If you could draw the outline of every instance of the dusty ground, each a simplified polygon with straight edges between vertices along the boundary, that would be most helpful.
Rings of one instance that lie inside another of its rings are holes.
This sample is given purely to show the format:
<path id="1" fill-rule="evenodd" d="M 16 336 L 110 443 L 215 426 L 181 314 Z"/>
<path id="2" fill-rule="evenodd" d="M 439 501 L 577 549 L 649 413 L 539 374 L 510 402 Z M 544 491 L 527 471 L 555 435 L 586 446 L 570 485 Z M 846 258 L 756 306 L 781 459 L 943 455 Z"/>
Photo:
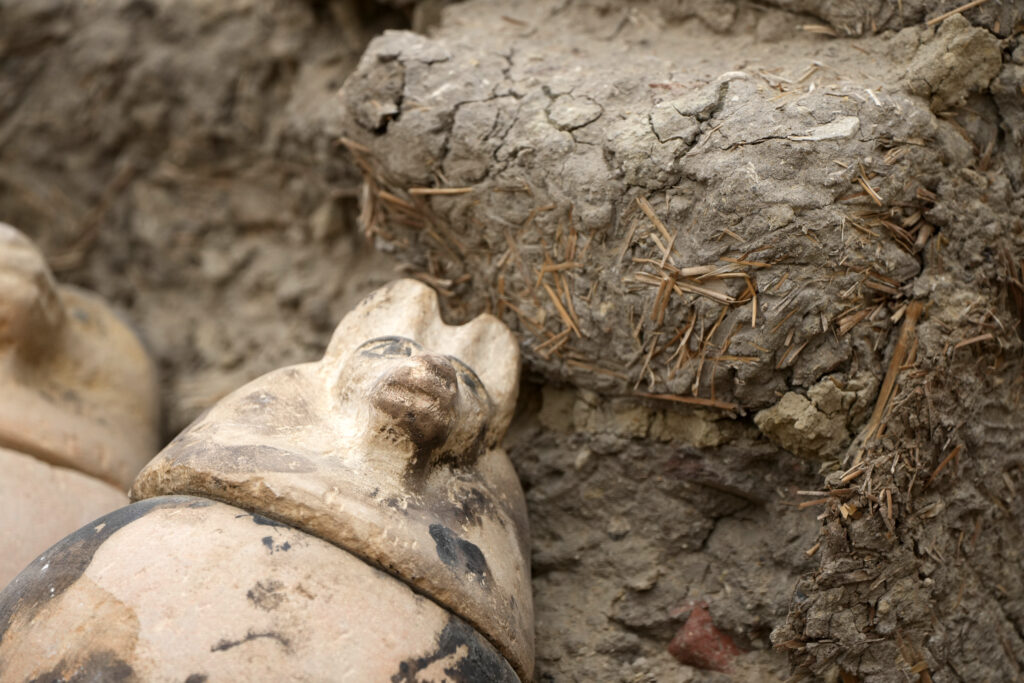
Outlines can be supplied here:
<path id="1" fill-rule="evenodd" d="M 690 615 L 703 608 L 744 654 L 732 661 L 734 679 L 785 680 L 794 668 L 812 680 L 1012 680 L 1024 668 L 1023 437 L 1019 435 L 1024 191 L 1024 47 L 1019 46 L 1020 3 L 991 1 L 938 29 L 923 24 L 959 2 L 780 2 L 524 3 L 431 3 L 271 2 L 0 0 L 0 217 L 40 240 L 62 278 L 104 293 L 136 324 L 161 363 L 168 437 L 224 393 L 268 369 L 317 357 L 341 314 L 368 289 L 394 276 L 395 259 L 447 292 L 452 316 L 491 308 L 523 339 L 528 375 L 507 445 L 527 490 L 532 527 L 540 680 L 726 680 L 725 675 L 679 663 L 665 648 Z M 688 281 L 713 293 L 665 292 L 666 268 L 715 267 L 715 277 Z M 391 32 L 372 44 L 341 100 L 336 94 L 374 35 L 412 23 L 435 26 L 429 38 Z M 625 396 L 638 391 L 713 400 L 703 407 Z M 357 159 L 374 173 L 359 226 Z M 409 187 L 473 187 L 465 196 L 414 195 Z M 357 228 L 369 229 L 387 257 L 369 247 Z M 636 198 L 643 197 L 669 234 L 663 235 Z M 334 143 L 342 133 L 355 140 L 355 156 Z M 385 188 L 415 210 L 379 200 Z"/>
<path id="2" fill-rule="evenodd" d="M 376 29 L 405 24 L 404 17 L 352 2 L 143 2 L 114 0 L 91 4 L 29 1 L 0 3 L 0 215 L 41 242 L 59 278 L 97 290 L 120 307 L 141 331 L 162 366 L 167 435 L 175 433 L 220 396 L 253 377 L 281 365 L 317 358 L 342 314 L 372 288 L 393 277 L 392 265 L 353 235 L 358 175 L 335 150 L 330 130 L 336 117 L 335 92 Z"/>
<path id="3" fill-rule="evenodd" d="M 724 676 L 682 666 L 665 649 L 696 603 L 707 603 L 718 627 L 728 630 L 742 649 L 753 651 L 736 661 L 734 672 L 739 680 L 764 681 L 788 677 L 785 657 L 770 650 L 770 631 L 786 614 L 793 579 L 814 565 L 804 552 L 814 544 L 818 526 L 813 515 L 786 504 L 797 488 L 814 487 L 818 469 L 759 440 L 755 427 L 701 412 L 687 415 L 650 408 L 626 399 L 603 400 L 593 393 L 526 386 L 520 418 L 511 431 L 508 446 L 526 487 L 533 532 L 533 563 L 538 642 L 538 672 L 541 680 L 618 681 L 727 680 Z"/>

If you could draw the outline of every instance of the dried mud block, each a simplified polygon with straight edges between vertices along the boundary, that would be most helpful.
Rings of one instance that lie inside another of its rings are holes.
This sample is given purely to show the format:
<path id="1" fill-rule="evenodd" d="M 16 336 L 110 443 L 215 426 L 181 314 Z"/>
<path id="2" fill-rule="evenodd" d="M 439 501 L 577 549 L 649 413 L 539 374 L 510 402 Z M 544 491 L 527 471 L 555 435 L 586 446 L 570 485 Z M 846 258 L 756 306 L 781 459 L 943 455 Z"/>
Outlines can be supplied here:
<path id="1" fill-rule="evenodd" d="M 991 34 L 985 29 L 973 27 L 959 14 L 942 23 L 933 39 L 922 44 L 908 68 L 904 78 L 910 92 L 931 99 L 933 110 L 944 111 L 964 104 L 969 94 L 985 89 L 998 74 L 1002 65 L 1001 55 Z"/>
<path id="2" fill-rule="evenodd" d="M 847 422 L 858 398 L 856 392 L 842 391 L 827 377 L 808 391 L 808 398 L 794 392 L 787 392 L 776 404 L 757 413 L 753 421 L 771 442 L 799 456 L 822 460 L 834 459 L 841 455 L 843 447 L 850 442 L 850 434 L 847 429 Z M 872 396 L 877 387 L 875 383 L 869 385 Z"/>
<path id="3" fill-rule="evenodd" d="M 461 315 L 491 309 L 517 331 L 528 367 L 546 376 L 609 393 L 670 394 L 676 401 L 741 412 L 770 406 L 789 390 L 804 392 L 827 374 L 883 373 L 877 348 L 922 267 L 922 250 L 936 229 L 933 210 L 940 180 L 976 157 L 953 123 L 932 113 L 965 99 L 994 78 L 1001 54 L 996 39 L 957 16 L 936 29 L 917 27 L 854 44 L 800 34 L 782 44 L 760 42 L 752 30 L 760 14 L 740 11 L 732 34 L 712 35 L 701 22 L 676 20 L 653 4 L 636 5 L 624 14 L 588 4 L 524 3 L 500 7 L 472 2 L 450 7 L 433 37 L 390 31 L 373 42 L 343 89 L 348 145 L 365 171 L 363 222 L 368 233 L 448 294 L 446 305 Z M 943 74 L 942 82 L 925 89 L 905 85 L 930 69 Z M 978 69 L 952 69 L 948 56 L 969 52 Z"/>
<path id="4" fill-rule="evenodd" d="M 127 493 L 108 484 L 70 469 L 55 467 L 20 453 L 0 447 L 0 545 L 5 550 L 0 556 L 0 586 L 4 586 L 41 553 L 73 530 L 99 517 L 128 503 Z"/>
<path id="5" fill-rule="evenodd" d="M 105 675 L 120 667 L 146 678 L 193 675 L 250 678 L 255 675 L 330 677 L 343 670 L 347 680 L 417 680 L 445 674 L 470 680 L 532 680 L 534 652 L 528 521 L 523 490 L 500 442 L 508 427 L 518 391 L 519 355 L 514 336 L 500 321 L 486 314 L 458 327 L 442 322 L 435 293 L 420 282 L 402 279 L 372 294 L 341 322 L 322 360 L 269 373 L 227 396 L 159 453 L 136 479 L 130 494 L 136 503 L 78 531 L 47 552 L 1 593 L 0 659 L 19 652 L 18 664 L 0 672 L 23 677 L 50 670 L 62 674 L 101 656 Z M 55 633 L 76 632 L 54 648 Z"/>

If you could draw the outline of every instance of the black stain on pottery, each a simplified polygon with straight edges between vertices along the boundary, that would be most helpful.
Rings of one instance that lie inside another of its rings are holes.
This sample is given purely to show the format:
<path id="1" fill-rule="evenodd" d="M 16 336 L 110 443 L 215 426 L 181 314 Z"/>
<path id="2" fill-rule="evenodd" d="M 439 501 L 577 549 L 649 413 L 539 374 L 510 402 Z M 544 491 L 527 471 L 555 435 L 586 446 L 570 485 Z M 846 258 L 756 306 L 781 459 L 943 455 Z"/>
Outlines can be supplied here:
<path id="1" fill-rule="evenodd" d="M 461 538 L 449 528 L 443 525 L 434 523 L 430 525 L 429 532 L 435 543 L 437 555 L 446 566 L 454 570 L 464 569 L 482 580 L 489 579 L 490 573 L 485 556 L 478 546 Z"/>
<path id="2" fill-rule="evenodd" d="M 16 616 L 27 622 L 44 606 L 61 595 L 80 578 L 91 562 L 96 551 L 114 533 L 157 509 L 174 507 L 197 508 L 215 504 L 211 501 L 190 496 L 166 496 L 147 499 L 116 510 L 96 520 L 67 536 L 42 554 L 20 573 L 0 594 L 0 642 L 4 639 L 7 630 Z"/>
<path id="3" fill-rule="evenodd" d="M 400 664 L 398 672 L 391 676 L 391 683 L 415 683 L 421 680 L 418 674 L 440 660 L 450 657 L 463 648 L 464 655 L 455 659 L 444 668 L 445 680 L 457 683 L 519 683 L 520 679 L 506 660 L 476 631 L 464 622 L 452 616 L 439 636 L 436 648 L 428 654 L 408 659 Z"/>

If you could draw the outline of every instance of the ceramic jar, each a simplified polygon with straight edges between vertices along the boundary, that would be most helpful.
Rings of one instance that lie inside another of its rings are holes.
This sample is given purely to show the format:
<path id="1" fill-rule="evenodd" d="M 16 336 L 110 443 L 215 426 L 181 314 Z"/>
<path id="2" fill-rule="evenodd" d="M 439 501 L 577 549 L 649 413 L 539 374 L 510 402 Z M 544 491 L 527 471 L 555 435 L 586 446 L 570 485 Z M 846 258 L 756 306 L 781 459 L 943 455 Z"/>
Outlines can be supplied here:
<path id="1" fill-rule="evenodd" d="M 204 681 L 208 680 L 485 681 L 532 680 L 533 623 L 526 507 L 520 484 L 500 441 L 511 420 L 518 388 L 519 362 L 517 342 L 502 322 L 485 314 L 460 327 L 443 324 L 433 289 L 404 279 L 375 292 L 340 323 L 322 360 L 269 373 L 227 396 L 170 443 L 140 474 L 131 489 L 133 503 L 80 529 L 40 556 L 0 596 L 0 681 L 36 678 Z"/>

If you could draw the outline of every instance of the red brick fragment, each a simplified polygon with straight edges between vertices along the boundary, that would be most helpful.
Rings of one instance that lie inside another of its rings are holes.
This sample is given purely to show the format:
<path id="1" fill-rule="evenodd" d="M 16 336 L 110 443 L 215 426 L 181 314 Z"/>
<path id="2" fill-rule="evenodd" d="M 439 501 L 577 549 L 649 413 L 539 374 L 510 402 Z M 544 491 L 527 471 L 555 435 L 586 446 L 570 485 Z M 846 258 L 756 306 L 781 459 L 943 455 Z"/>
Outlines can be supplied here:
<path id="1" fill-rule="evenodd" d="M 694 606 L 687 620 L 668 645 L 668 651 L 681 663 L 702 669 L 727 672 L 734 658 L 743 653 L 730 636 L 716 628 L 706 605 L 700 604 Z"/>

